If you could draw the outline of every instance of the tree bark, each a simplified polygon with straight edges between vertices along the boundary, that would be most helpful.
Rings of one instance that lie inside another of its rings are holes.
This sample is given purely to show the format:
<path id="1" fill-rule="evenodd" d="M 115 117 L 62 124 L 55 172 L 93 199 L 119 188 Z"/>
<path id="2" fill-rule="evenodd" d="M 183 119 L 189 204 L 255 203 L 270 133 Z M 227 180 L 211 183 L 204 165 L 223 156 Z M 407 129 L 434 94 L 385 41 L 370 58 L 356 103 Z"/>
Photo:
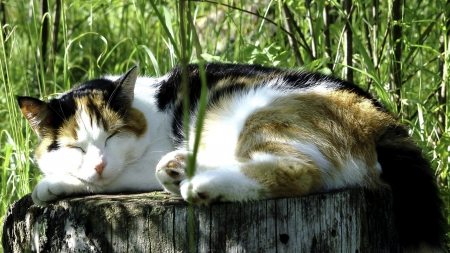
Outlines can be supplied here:
<path id="1" fill-rule="evenodd" d="M 49 33 L 49 19 L 48 0 L 40 0 L 40 19 L 42 23 L 40 27 L 40 47 L 36 48 L 36 55 L 38 74 L 39 83 L 36 88 L 36 92 L 39 92 L 40 88 L 46 87 L 44 81 L 45 83 L 45 74 L 47 70 L 47 53 L 48 49 L 47 48 Z"/>
<path id="2" fill-rule="evenodd" d="M 345 70 L 345 76 L 346 80 L 352 83 L 354 79 L 353 74 L 352 64 L 353 56 L 353 34 L 350 25 L 351 21 L 352 7 L 352 1 L 350 0 L 344 0 L 343 2 L 344 12 L 346 16 L 346 21 L 344 39 L 344 61 L 346 65 Z"/>
<path id="3" fill-rule="evenodd" d="M 299 50 L 299 46 L 296 39 L 293 37 L 295 29 L 294 27 L 294 23 L 295 21 L 293 16 L 290 12 L 290 10 L 287 4 L 283 2 L 283 8 L 282 13 L 283 11 L 284 20 L 286 28 L 291 35 L 287 35 L 289 43 L 294 54 L 296 61 L 296 63 L 300 66 L 304 65 L 304 62 L 302 58 L 301 54 Z"/>
<path id="4" fill-rule="evenodd" d="M 376 66 L 376 57 L 374 57 L 376 49 L 376 39 L 373 39 L 373 30 L 376 30 L 376 16 L 374 15 L 369 18 L 373 18 L 371 23 L 369 20 L 366 9 L 371 9 L 365 4 L 367 3 L 362 3 L 363 11 L 362 10 L 364 20 L 367 20 L 367 22 L 364 22 L 364 26 L 365 34 L 366 38 L 367 50 L 369 54 L 372 58 L 373 64 L 374 62 L 373 66 Z M 372 77 L 367 76 L 365 77 L 367 85 L 368 84 L 370 84 L 371 78 Z M 364 64 L 365 71 L 368 72 L 367 66 L 368 65 Z M 375 6 L 372 6 L 372 12 L 374 12 Z M 373 25 L 369 26 L 369 24 L 370 23 Z M 370 87 L 368 86 L 367 91 Z M 373 43 L 374 45 L 371 44 Z"/>
<path id="5" fill-rule="evenodd" d="M 324 49 L 325 58 L 327 58 L 327 66 L 330 70 L 334 70 L 332 56 L 331 44 L 330 23 L 330 18 L 329 11 L 330 13 L 330 8 L 329 4 L 325 4 L 323 11 L 323 22 L 324 26 L 323 35 L 324 43 L 325 51 Z"/>
<path id="6" fill-rule="evenodd" d="M 44 70 L 46 69 L 46 63 L 47 49 L 49 30 L 49 19 L 48 15 L 49 13 L 48 4 L 48 0 L 41 0 L 40 3 L 41 15 L 41 19 L 42 21 L 43 19 L 41 31 L 42 29 L 41 38 L 41 49 L 39 54 L 38 54 L 40 61 L 42 64 L 41 68 Z"/>
<path id="7" fill-rule="evenodd" d="M 378 38 L 378 11 L 378 7 L 379 3 L 378 0 L 373 0 L 371 9 L 372 19 L 371 36 L 370 36 L 373 43 L 371 52 L 374 66 L 378 66 L 378 59 L 377 52 L 378 44 L 377 46 Z"/>
<path id="8" fill-rule="evenodd" d="M 29 195 L 11 205 L 5 217 L 2 241 L 4 252 L 189 252 L 190 246 L 197 252 L 399 252 L 397 237 L 392 212 L 392 198 L 389 191 L 372 192 L 358 188 L 349 190 L 292 198 L 265 200 L 242 203 L 220 203 L 209 206 L 194 207 L 194 245 L 189 245 L 188 206 L 182 199 L 160 192 L 126 195 L 97 195 L 64 199 L 46 207 L 34 206 Z"/>
<path id="9" fill-rule="evenodd" d="M 305 3 L 305 7 L 307 12 L 306 17 L 308 21 L 309 31 L 310 31 L 311 47 L 312 57 L 314 61 L 317 57 L 317 50 L 316 39 L 314 29 L 314 22 L 312 18 L 311 12 L 311 8 L 310 3 L 311 5 L 311 0 L 306 0 Z"/>
<path id="10" fill-rule="evenodd" d="M 6 19 L 7 12 L 6 10 L 4 1 L 0 0 L 0 14 L 1 30 L 4 42 L 6 41 L 7 34 L 3 26 L 5 26 L 7 23 L 7 17 Z M 6 49 L 7 43 L 4 43 L 4 47 L 4 52 L 8 52 L 8 51 L 7 47 Z"/>
<path id="11" fill-rule="evenodd" d="M 402 105 L 400 101 L 401 96 L 402 76 L 402 65 L 401 61 L 402 55 L 402 44 L 401 40 L 402 36 L 402 28 L 401 24 L 403 16 L 402 15 L 403 4 L 403 0 L 393 0 L 393 4 L 392 8 L 393 18 L 392 38 L 393 56 L 391 71 L 391 83 L 390 88 L 393 92 L 394 96 L 394 101 L 396 102 L 397 108 L 399 115 L 403 113 L 402 110 Z"/>
<path id="12" fill-rule="evenodd" d="M 60 26 L 62 2 L 61 0 L 56 0 L 55 5 L 55 10 L 54 21 L 52 27 L 53 27 L 52 34 L 52 51 L 50 55 L 49 60 L 50 64 L 49 64 L 46 72 L 50 72 L 55 60 L 55 56 L 59 50 L 58 48 L 58 44 L 59 26 Z"/>
<path id="13" fill-rule="evenodd" d="M 450 0 L 447 0 L 445 4 L 444 12 L 441 17 L 441 23 L 445 26 L 442 32 L 441 37 L 441 45 L 440 50 L 442 53 L 443 58 L 440 58 L 440 67 L 442 75 L 442 81 L 441 86 L 437 94 L 438 101 L 440 109 L 438 112 L 438 121 L 439 123 L 436 127 L 437 134 L 441 137 L 444 132 L 448 131 L 448 111 L 447 94 L 448 90 L 447 90 L 450 80 L 449 66 L 450 62 L 450 31 L 447 29 L 450 29 L 450 11 L 448 7 L 450 6 Z"/>

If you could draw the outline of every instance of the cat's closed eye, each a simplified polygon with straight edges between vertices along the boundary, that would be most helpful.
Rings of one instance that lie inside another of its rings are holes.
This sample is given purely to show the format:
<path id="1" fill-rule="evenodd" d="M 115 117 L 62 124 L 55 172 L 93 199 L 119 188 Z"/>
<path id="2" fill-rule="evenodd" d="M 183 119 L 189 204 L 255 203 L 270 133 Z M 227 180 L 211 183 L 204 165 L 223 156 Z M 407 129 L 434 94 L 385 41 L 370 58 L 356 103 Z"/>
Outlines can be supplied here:
<path id="1" fill-rule="evenodd" d="M 118 131 L 116 131 L 114 132 L 107 137 L 105 141 L 105 146 L 106 146 L 109 139 L 115 136 L 120 132 Z"/>
<path id="2" fill-rule="evenodd" d="M 82 154 L 86 154 L 85 150 L 82 148 L 78 146 L 69 145 L 68 147 L 73 149 L 77 149 L 80 150 Z"/>

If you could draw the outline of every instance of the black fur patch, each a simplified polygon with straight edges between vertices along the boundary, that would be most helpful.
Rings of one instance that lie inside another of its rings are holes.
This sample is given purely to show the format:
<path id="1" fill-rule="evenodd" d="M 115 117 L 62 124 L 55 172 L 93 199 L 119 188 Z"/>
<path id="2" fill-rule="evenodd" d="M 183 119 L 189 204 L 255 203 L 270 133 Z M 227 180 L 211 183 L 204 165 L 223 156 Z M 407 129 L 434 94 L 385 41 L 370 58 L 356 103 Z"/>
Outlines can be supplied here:
<path id="1" fill-rule="evenodd" d="M 55 140 L 47 147 L 47 151 L 49 152 L 57 150 L 61 147 L 60 146 L 56 140 Z"/>
<path id="2" fill-rule="evenodd" d="M 359 87 L 348 82 L 332 77 L 316 73 L 311 73 L 299 71 L 285 70 L 255 65 L 233 64 L 209 63 L 205 65 L 205 72 L 209 94 L 209 98 L 208 105 L 211 105 L 224 96 L 242 92 L 251 88 L 255 88 L 263 83 L 275 78 L 280 78 L 280 84 L 279 88 L 298 89 L 310 88 L 321 84 L 325 81 L 333 88 L 337 90 L 346 90 L 371 100 L 374 105 L 381 110 L 384 110 L 383 106 L 368 93 Z M 158 108 L 163 111 L 168 109 L 172 109 L 174 114 L 172 125 L 172 134 L 175 138 L 175 144 L 179 144 L 184 141 L 183 126 L 183 104 L 179 96 L 182 92 L 182 66 L 177 66 L 168 73 L 168 79 L 164 82 L 160 83 L 158 89 L 156 96 Z M 187 65 L 188 77 L 188 86 L 189 90 L 188 94 L 190 114 L 195 113 L 201 92 L 201 79 L 198 65 L 194 64 Z M 217 89 L 218 82 L 225 80 L 233 84 Z M 246 80 L 250 83 L 242 83 L 242 79 Z"/>
<path id="3" fill-rule="evenodd" d="M 382 168 L 381 178 L 390 185 L 394 199 L 394 211 L 396 214 L 396 223 L 399 234 L 400 245 L 411 247 L 417 247 L 424 242 L 430 245 L 438 248 L 442 245 L 444 238 L 446 223 L 442 213 L 443 203 L 439 197 L 439 193 L 431 167 L 427 159 L 422 155 L 422 151 L 416 147 L 409 137 L 405 128 L 398 126 L 393 126 L 380 140 L 377 145 L 378 160 Z"/>
<path id="4" fill-rule="evenodd" d="M 111 109 L 117 112 L 121 115 L 125 114 L 128 108 L 124 108 L 125 102 L 118 97 L 110 100 L 111 95 L 116 87 L 112 81 L 107 79 L 95 79 L 86 82 L 61 95 L 60 97 L 50 100 L 49 103 L 50 106 L 56 113 L 59 116 L 60 120 L 56 121 L 54 127 L 56 128 L 60 127 L 64 120 L 69 118 L 73 116 L 77 110 L 75 100 L 82 97 L 89 97 L 95 92 L 103 95 L 103 99 L 106 101 L 110 101 L 109 106 Z M 98 120 L 102 120 L 102 116 L 100 110 L 93 103 L 90 99 L 86 105 L 90 112 L 94 113 L 94 115 Z"/>

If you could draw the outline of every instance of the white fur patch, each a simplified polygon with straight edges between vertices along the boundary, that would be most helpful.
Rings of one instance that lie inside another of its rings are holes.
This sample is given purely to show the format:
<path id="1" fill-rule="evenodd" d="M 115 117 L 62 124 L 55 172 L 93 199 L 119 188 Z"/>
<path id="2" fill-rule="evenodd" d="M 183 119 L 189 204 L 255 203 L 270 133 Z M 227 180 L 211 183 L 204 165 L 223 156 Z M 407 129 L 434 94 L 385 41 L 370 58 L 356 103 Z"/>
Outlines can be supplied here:
<path id="1" fill-rule="evenodd" d="M 342 156 L 338 160 L 343 162 L 338 168 L 334 168 L 333 166 L 314 144 L 310 143 L 295 142 L 290 144 L 300 151 L 308 155 L 319 167 L 323 173 L 324 189 L 335 189 L 352 186 L 365 186 L 365 182 L 367 173 L 368 165 L 363 162 L 359 159 L 353 157 L 345 151 L 342 151 Z M 376 168 L 380 170 L 381 166 L 377 163 Z"/>
<path id="2" fill-rule="evenodd" d="M 257 89 L 252 89 L 245 93 L 240 94 L 233 97 L 226 103 L 222 102 L 220 108 L 214 108 L 214 117 L 210 119 L 206 117 L 202 135 L 202 142 L 207 144 L 201 148 L 198 158 L 199 163 L 208 167 L 217 167 L 223 165 L 232 165 L 235 160 L 235 151 L 239 136 L 248 117 L 258 109 L 268 105 L 275 99 L 285 95 L 285 93 L 270 87 L 265 86 Z M 192 132 L 190 138 L 190 147 L 192 151 L 195 133 Z"/>
<path id="3" fill-rule="evenodd" d="M 381 173 L 382 172 L 382 168 L 380 163 L 378 162 L 377 161 L 375 168 Z"/>
<path id="4" fill-rule="evenodd" d="M 324 179 L 324 184 L 327 189 L 337 189 L 346 187 L 357 186 L 366 186 L 366 181 L 365 183 L 368 168 L 366 164 L 360 160 L 356 158 L 348 158 L 346 162 L 339 167 L 341 168 L 336 168 L 330 173 L 325 173 L 328 174 Z"/>
<path id="5" fill-rule="evenodd" d="M 277 161 L 277 157 L 269 153 L 259 152 L 253 152 L 251 155 L 251 162 L 254 163 L 260 163 L 267 162 L 274 163 Z"/>
<path id="6" fill-rule="evenodd" d="M 186 171 L 187 162 L 188 156 L 188 152 L 184 150 L 175 150 L 165 155 L 158 163 L 156 167 L 156 176 L 158 180 L 163 186 L 165 190 L 172 193 L 177 195 L 181 195 L 180 192 L 179 182 L 187 178 Z M 167 171 L 174 171 L 179 174 L 176 176 L 169 175 Z M 172 164 L 170 167 L 168 166 L 171 162 Z"/>
<path id="7" fill-rule="evenodd" d="M 309 156 L 316 164 L 321 170 L 325 171 L 329 171 L 332 169 L 329 162 L 319 149 L 318 149 L 316 145 L 312 143 L 294 142 L 290 144 L 296 148 L 296 149 Z"/>
<path id="8" fill-rule="evenodd" d="M 223 167 L 216 170 L 212 170 L 197 174 L 190 180 L 186 180 L 181 183 L 181 194 L 184 199 L 187 200 L 191 197 L 197 200 L 197 204 L 208 204 L 214 200 L 239 202 L 251 200 L 260 199 L 260 190 L 264 188 L 255 181 L 247 177 L 242 173 L 238 166 L 232 167 Z M 202 195 L 208 198 L 201 198 Z"/>

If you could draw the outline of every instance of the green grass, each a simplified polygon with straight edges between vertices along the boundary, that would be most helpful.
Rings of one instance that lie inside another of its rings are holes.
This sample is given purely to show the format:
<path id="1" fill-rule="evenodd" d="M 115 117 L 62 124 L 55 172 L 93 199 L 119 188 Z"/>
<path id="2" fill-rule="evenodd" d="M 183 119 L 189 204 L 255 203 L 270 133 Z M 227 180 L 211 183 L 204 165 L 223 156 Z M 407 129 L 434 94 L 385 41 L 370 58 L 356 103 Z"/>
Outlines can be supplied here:
<path id="1" fill-rule="evenodd" d="M 305 2 L 289 0 L 284 2 L 266 0 L 259 4 L 249 4 L 253 1 L 189 1 L 182 5 L 177 1 L 124 1 L 118 0 L 62 1 L 60 19 L 55 14 L 56 1 L 49 1 L 48 24 L 49 31 L 47 40 L 43 37 L 44 23 L 39 10 L 39 1 L 11 0 L 3 2 L 6 10 L 0 15 L 6 15 L 2 22 L 3 32 L 0 48 L 0 127 L 0 162 L 1 198 L 0 223 L 9 205 L 31 191 L 40 178 L 40 174 L 31 158 L 37 139 L 18 109 L 14 95 L 29 95 L 47 99 L 87 79 L 108 73 L 121 74 L 139 61 L 141 74 L 154 76 L 162 75 L 183 59 L 190 62 L 206 60 L 253 63 L 279 67 L 311 70 L 346 78 L 346 68 L 354 71 L 353 81 L 374 94 L 411 129 L 411 133 L 431 161 L 448 211 L 450 206 L 448 155 L 450 143 L 449 124 L 449 101 L 438 101 L 449 94 L 449 76 L 450 62 L 449 38 L 446 34 L 450 27 L 446 25 L 449 13 L 444 13 L 445 1 L 408 2 L 403 6 L 401 20 L 395 21 L 392 10 L 393 1 L 379 3 L 376 18 L 372 14 L 372 5 L 366 1 L 355 1 L 351 17 L 347 19 L 345 9 L 335 1 L 318 0 L 312 3 L 308 11 Z M 345 62 L 345 26 L 347 22 L 353 34 L 351 47 L 353 51 L 351 65 Z M 395 38 L 392 27 L 397 24 L 402 27 L 402 37 Z M 324 7 L 329 7 L 329 26 L 323 20 Z M 285 23 L 286 9 L 290 9 L 292 24 Z M 402 47 L 400 59 L 396 58 L 394 50 L 397 44 Z M 54 22 L 60 20 L 56 39 Z M 396 86 L 392 85 L 396 76 L 402 81 Z M 47 47 L 45 55 L 41 48 L 45 40 Z M 445 96 L 439 96 L 442 87 L 446 87 Z M 290 42 L 288 32 L 294 36 L 294 42 Z M 398 66 L 399 71 L 394 71 L 392 66 Z M 308 14 L 313 22 L 309 23 Z M 182 16 L 179 7 L 184 10 Z"/>

